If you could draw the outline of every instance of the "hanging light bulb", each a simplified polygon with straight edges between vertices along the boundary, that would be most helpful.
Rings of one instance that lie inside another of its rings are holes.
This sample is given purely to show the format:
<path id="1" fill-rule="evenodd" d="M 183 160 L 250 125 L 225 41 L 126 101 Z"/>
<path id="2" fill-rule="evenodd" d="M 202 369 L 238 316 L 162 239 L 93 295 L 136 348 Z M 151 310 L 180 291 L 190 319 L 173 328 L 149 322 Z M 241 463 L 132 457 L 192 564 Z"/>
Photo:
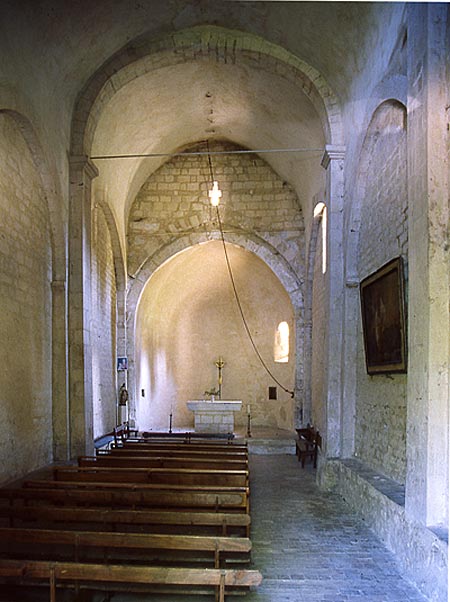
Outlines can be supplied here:
<path id="1" fill-rule="evenodd" d="M 219 204 L 222 193 L 220 189 L 218 187 L 218 182 L 214 180 L 212 190 L 209 191 L 209 198 L 210 196 L 212 206 L 217 207 Z"/>

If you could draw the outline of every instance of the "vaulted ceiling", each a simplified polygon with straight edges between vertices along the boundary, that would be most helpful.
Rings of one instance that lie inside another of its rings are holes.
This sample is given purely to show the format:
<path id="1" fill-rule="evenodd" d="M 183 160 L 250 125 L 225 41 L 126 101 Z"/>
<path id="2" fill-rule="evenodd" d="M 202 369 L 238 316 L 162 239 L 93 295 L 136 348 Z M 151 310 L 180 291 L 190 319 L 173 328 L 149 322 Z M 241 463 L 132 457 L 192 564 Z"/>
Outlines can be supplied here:
<path id="1" fill-rule="evenodd" d="M 346 102 L 353 90 L 355 78 L 365 71 L 371 46 L 382 44 L 385 57 L 380 54 L 380 64 L 389 57 L 396 42 L 396 33 L 404 11 L 402 4 L 327 2 L 224 2 L 220 0 L 157 0 L 138 2 L 134 0 L 20 0 L 5 0 L 0 8 L 0 54 L 5 57 L 0 93 L 26 111 L 28 100 L 33 98 L 33 115 L 29 115 L 39 135 L 64 144 L 69 151 L 74 110 L 78 97 L 106 62 L 128 45 L 132 54 L 150 40 L 159 40 L 196 27 L 219 27 L 226 31 L 236 31 L 261 40 L 312 69 L 336 96 L 335 105 L 351 115 L 356 106 Z M 91 155 L 171 153 L 205 138 L 224 138 L 251 149 L 292 148 L 322 149 L 326 141 L 323 119 L 302 86 L 276 69 L 264 68 L 263 60 L 255 61 L 250 52 L 236 61 L 216 59 L 198 61 L 194 51 L 191 56 L 145 70 L 136 69 L 134 77 L 116 91 L 98 112 Z M 161 157 L 152 159 L 139 158 L 96 162 L 99 172 L 95 187 L 111 205 L 123 242 L 130 205 L 143 182 L 165 159 Z M 324 177 L 320 166 L 321 152 L 313 150 L 307 153 L 268 154 L 263 156 L 279 174 L 293 185 L 307 214 L 311 213 L 313 195 L 322 190 Z M 55 151 L 55 162 L 61 174 L 67 168 Z M 257 56 L 260 50 L 256 41 L 252 53 Z M 10 83 L 20 80 L 20 90 Z M 372 74 L 376 73 L 377 63 L 372 62 Z M 173 53 L 176 60 L 178 51 L 174 43 Z"/>

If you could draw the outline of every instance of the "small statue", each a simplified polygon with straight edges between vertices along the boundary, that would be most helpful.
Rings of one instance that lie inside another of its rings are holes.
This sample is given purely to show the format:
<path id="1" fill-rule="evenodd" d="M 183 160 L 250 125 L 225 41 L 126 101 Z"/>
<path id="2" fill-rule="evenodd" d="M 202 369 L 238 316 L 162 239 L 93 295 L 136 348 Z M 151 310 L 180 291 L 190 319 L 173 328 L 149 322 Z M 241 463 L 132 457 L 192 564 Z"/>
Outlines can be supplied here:
<path id="1" fill-rule="evenodd" d="M 119 391 L 119 405 L 121 406 L 125 406 L 128 400 L 128 392 L 125 386 L 125 383 L 123 383 L 120 388 Z"/>

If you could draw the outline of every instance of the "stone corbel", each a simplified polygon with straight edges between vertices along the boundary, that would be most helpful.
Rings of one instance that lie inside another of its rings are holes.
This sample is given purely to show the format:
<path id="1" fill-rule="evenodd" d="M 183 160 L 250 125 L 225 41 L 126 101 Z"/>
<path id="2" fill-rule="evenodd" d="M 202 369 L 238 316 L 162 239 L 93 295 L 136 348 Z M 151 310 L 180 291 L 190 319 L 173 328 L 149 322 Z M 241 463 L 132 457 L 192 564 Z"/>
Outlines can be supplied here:
<path id="1" fill-rule="evenodd" d="M 322 158 L 321 165 L 325 170 L 328 169 L 331 160 L 343 160 L 345 157 L 346 147 L 343 145 L 326 145 L 324 153 Z"/>
<path id="2" fill-rule="evenodd" d="M 74 169 L 79 172 L 84 172 L 89 179 L 92 180 L 100 174 L 97 167 L 88 156 L 71 156 L 69 160 L 70 165 Z"/>

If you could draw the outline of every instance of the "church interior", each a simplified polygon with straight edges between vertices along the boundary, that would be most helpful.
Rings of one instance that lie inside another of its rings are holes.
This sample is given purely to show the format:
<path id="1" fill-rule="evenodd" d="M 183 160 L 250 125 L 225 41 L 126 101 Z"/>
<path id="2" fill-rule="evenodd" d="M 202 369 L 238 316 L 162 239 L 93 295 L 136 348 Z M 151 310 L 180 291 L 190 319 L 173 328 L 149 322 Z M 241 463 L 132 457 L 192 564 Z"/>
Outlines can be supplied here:
<path id="1" fill-rule="evenodd" d="M 189 444 L 192 462 L 223 462 L 220 471 L 262 460 L 243 459 L 252 440 L 302 440 L 308 426 L 320 434 L 315 469 L 309 460 L 303 470 L 294 453 L 295 472 L 279 470 L 277 489 L 305 474 L 322 494 L 338 496 L 390 553 L 403 576 L 429 602 L 448 601 L 450 315 L 449 206 L 450 9 L 447 3 L 172 0 L 3 0 L 0 5 L 0 324 L 2 368 L 0 375 L 1 482 L 3 489 L 55 465 L 68 477 L 80 457 L 91 459 L 116 428 L 137 440 L 142 433 L 198 433 Z M 255 571 L 218 571 L 219 537 L 215 537 L 217 572 L 189 573 L 191 579 L 207 579 L 221 602 L 230 588 L 256 586 L 264 568 L 253 561 Z M 25 567 L 22 555 L 13 560 L 0 548 L 0 585 L 41 578 L 37 564 Z M 0 524 L 1 539 L 29 538 L 32 530 L 25 520 L 15 533 L 10 509 L 8 524 Z M 31 486 L 21 502 L 0 492 L 0 519 L 8 514 L 5 507 L 34 505 Z M 54 585 L 65 577 L 52 566 L 45 571 L 52 602 L 65 593 Z M 300 585 L 285 600 L 388 600 L 382 597 L 305 598 Z M 144 470 L 122 456 L 121 480 Z M 212 418 L 206 402 L 230 407 L 229 417 Z M 236 434 L 235 441 L 200 439 L 202 433 Z M 183 455 L 167 437 L 165 453 L 173 461 Z M 193 400 L 207 407 L 204 422 L 191 410 Z M 282 602 L 276 595 L 258 598 L 258 587 L 247 600 Z M 82 574 L 76 572 L 74 592 L 82 599 Z M 224 487 L 238 487 L 237 482 L 224 475 Z M 275 479 L 277 455 L 268 460 Z M 187 568 L 172 579 L 187 579 Z"/>

